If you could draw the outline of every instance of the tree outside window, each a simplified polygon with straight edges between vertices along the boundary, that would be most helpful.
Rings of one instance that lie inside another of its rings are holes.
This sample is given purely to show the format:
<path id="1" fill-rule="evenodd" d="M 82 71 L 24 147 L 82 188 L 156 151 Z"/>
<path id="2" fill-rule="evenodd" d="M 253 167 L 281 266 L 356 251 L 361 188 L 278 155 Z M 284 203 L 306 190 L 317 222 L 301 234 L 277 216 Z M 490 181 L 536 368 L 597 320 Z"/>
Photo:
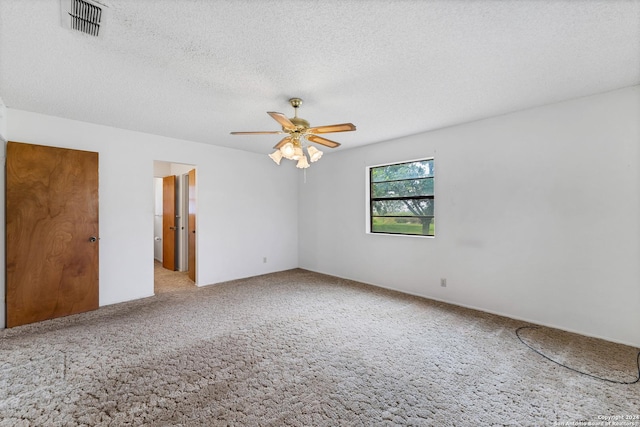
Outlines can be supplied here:
<path id="1" fill-rule="evenodd" d="M 434 214 L 434 180 L 433 159 L 425 159 L 370 168 L 370 211 L 371 225 L 370 229 L 372 233 L 400 234 L 433 236 L 435 231 Z"/>

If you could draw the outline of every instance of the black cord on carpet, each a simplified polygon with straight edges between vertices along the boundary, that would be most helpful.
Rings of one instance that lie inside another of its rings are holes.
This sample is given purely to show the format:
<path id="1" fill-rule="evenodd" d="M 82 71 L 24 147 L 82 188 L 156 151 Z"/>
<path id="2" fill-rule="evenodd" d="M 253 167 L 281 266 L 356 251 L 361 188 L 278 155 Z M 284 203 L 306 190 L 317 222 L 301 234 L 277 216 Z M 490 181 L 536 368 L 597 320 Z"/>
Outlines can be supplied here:
<path id="1" fill-rule="evenodd" d="M 536 326 L 522 326 L 515 330 L 516 335 L 521 342 L 530 349 L 541 356 L 554 363 L 565 368 L 575 372 L 595 379 L 612 383 L 616 384 L 620 384 L 627 385 L 638 383 L 640 380 L 640 352 L 638 353 L 637 358 L 638 374 L 638 378 L 634 381 L 630 382 L 626 382 L 618 381 L 600 377 L 575 369 L 565 365 L 552 359 L 534 348 L 528 344 L 522 339 L 520 335 L 520 331 L 524 329 L 540 329 Z"/>

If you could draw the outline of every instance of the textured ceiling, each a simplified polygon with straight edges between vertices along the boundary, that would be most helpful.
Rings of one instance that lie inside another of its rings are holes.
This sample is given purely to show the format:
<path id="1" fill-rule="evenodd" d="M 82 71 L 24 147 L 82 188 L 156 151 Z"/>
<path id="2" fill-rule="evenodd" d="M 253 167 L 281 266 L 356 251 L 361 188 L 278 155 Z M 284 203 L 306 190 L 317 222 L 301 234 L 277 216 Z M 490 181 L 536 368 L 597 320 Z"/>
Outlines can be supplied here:
<path id="1" fill-rule="evenodd" d="M 1 0 L 0 5 L 0 97 L 8 107 L 150 133 L 265 153 L 281 138 L 277 136 L 230 136 L 229 131 L 278 130 L 278 125 L 265 111 L 277 111 L 293 115 L 287 100 L 295 96 L 305 99 L 299 114 L 314 125 L 354 122 L 357 132 L 326 135 L 342 143 L 341 150 L 545 104 L 640 84 L 640 0 L 489 1 L 243 0 L 102 0 L 106 8 L 101 37 L 95 38 L 61 27 L 60 0 Z"/>

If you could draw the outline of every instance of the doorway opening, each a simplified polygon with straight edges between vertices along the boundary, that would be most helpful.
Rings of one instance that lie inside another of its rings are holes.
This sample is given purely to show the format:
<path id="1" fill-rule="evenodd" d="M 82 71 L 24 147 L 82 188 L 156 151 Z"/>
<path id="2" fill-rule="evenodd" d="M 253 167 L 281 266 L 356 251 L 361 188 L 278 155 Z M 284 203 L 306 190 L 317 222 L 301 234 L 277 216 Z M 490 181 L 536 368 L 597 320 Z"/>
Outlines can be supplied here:
<path id="1" fill-rule="evenodd" d="M 154 161 L 154 198 L 155 202 L 154 215 L 154 293 L 172 292 L 194 288 L 196 282 L 196 231 L 195 227 L 196 213 L 196 165 L 158 161 Z"/>

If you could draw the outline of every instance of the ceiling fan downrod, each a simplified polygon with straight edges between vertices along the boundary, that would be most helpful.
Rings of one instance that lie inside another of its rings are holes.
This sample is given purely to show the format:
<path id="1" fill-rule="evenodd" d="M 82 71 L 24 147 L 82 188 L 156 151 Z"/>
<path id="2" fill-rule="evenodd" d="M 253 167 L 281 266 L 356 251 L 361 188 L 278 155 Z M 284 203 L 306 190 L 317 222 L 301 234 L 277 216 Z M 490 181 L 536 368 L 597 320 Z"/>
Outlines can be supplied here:
<path id="1" fill-rule="evenodd" d="M 310 125 L 308 121 L 297 116 L 298 109 L 302 104 L 302 98 L 292 98 L 288 100 L 294 109 L 294 117 L 289 119 L 296 127 L 298 132 L 302 132 L 310 127 Z"/>
<path id="2" fill-rule="evenodd" d="M 302 104 L 303 100 L 300 98 L 292 98 L 288 100 L 294 109 L 294 117 L 298 118 L 297 117 L 297 110 Z"/>

